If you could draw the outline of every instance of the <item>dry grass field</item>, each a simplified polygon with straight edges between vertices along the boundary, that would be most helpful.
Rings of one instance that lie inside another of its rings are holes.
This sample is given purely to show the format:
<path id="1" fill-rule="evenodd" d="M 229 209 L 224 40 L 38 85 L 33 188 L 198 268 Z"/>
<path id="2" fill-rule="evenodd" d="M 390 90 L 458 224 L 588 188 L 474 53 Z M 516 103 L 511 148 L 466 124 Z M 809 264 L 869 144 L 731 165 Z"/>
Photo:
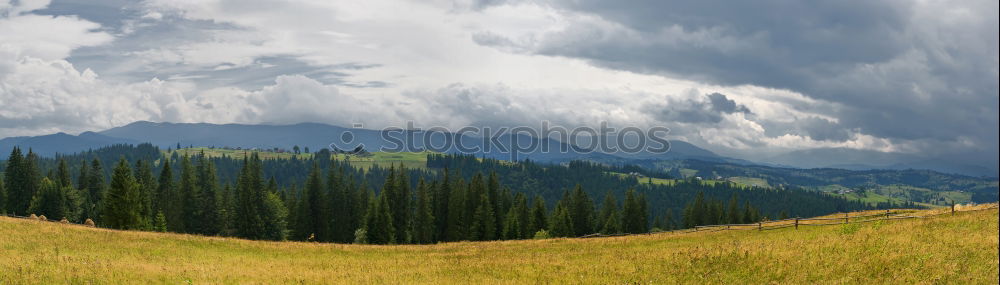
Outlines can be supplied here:
<path id="1" fill-rule="evenodd" d="M 419 246 L 415 245 L 385 246 L 320 244 L 295 242 L 266 242 L 175 234 L 121 231 L 0 217 L 0 284 L 120 283 L 139 284 L 153 283 L 362 284 L 405 284 L 424 283 L 447 284 L 619 284 L 724 283 L 735 284 L 784 283 L 842 283 L 865 284 L 961 283 L 996 284 L 998 273 L 998 209 L 937 216 L 932 219 L 913 219 L 768 230 L 668 233 L 611 238 L 534 240 L 497 242 L 466 242 Z"/>

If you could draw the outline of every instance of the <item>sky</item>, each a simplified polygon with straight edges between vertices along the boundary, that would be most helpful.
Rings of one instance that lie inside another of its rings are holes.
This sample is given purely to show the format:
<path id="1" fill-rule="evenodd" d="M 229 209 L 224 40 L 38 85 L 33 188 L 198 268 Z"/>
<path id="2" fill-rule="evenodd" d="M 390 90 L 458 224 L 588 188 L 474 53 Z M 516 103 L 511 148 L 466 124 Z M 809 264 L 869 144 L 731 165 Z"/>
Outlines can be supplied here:
<path id="1" fill-rule="evenodd" d="M 155 0 L 0 0 L 0 137 L 101 130 L 139 121 L 274 124 L 313 122 L 378 129 L 414 122 L 419 126 L 536 126 L 543 120 L 567 127 L 596 126 L 605 121 L 615 126 L 668 127 L 672 139 L 683 140 L 724 155 L 763 160 L 784 153 L 841 148 L 862 153 L 885 153 L 924 158 L 946 158 L 996 168 L 998 159 L 998 9 L 997 1 L 733 1 L 465 0 L 383 1 Z"/>

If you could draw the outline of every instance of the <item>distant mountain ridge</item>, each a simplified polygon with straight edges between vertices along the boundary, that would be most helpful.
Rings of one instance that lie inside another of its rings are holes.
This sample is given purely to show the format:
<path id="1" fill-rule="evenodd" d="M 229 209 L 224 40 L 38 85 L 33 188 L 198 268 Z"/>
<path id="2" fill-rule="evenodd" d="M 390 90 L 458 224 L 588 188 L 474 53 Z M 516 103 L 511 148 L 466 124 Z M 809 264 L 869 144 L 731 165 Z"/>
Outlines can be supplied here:
<path id="1" fill-rule="evenodd" d="M 93 132 L 85 132 L 75 136 L 60 132 L 55 134 L 31 137 L 25 136 L 0 139 L 0 151 L 3 155 L 2 157 L 6 160 L 6 154 L 10 153 L 14 146 L 20 146 L 23 148 L 29 148 L 34 152 L 42 156 L 53 156 L 57 154 L 69 154 L 116 144 L 136 144 L 141 141 L 108 136 Z"/>
<path id="2" fill-rule="evenodd" d="M 531 159 L 537 161 L 558 163 L 581 159 L 609 163 L 623 163 L 637 158 L 654 159 L 696 159 L 739 163 L 740 161 L 716 155 L 712 152 L 682 141 L 671 141 L 671 151 L 661 154 L 643 153 L 620 156 L 596 151 L 589 151 L 553 139 L 506 135 L 499 136 L 494 142 L 500 144 L 487 146 L 487 138 L 449 133 L 437 133 L 422 131 L 386 131 L 350 128 L 317 123 L 303 123 L 288 125 L 260 125 L 192 123 L 161 123 L 141 121 L 98 132 L 87 132 L 74 136 L 63 133 L 32 137 L 14 137 L 0 140 L 0 152 L 9 152 L 14 145 L 30 148 L 40 155 L 51 156 L 57 153 L 72 153 L 114 144 L 147 142 L 162 148 L 171 148 L 193 146 L 235 147 L 267 149 L 274 148 L 290 149 L 294 146 L 307 147 L 314 151 L 323 148 L 335 148 L 348 150 L 360 145 L 371 151 L 387 148 L 399 151 L 415 151 L 425 149 L 427 145 L 440 146 L 461 141 L 463 146 L 480 148 L 472 154 L 499 159 Z M 510 154 L 516 146 L 538 145 L 537 149 Z M 413 137 L 412 144 L 401 144 L 403 136 Z M 551 151 L 545 152 L 540 150 L 544 144 Z M 469 153 L 458 149 L 447 152 Z M 559 149 L 569 149 L 569 152 L 560 152 Z"/>
<path id="3" fill-rule="evenodd" d="M 911 169 L 927 169 L 940 172 L 979 176 L 997 176 L 996 169 L 948 162 L 912 160 L 904 163 L 898 155 L 869 151 L 834 149 L 821 149 L 791 152 L 757 162 L 721 156 L 692 144 L 677 140 L 670 140 L 671 150 L 665 153 L 604 153 L 596 151 L 544 152 L 536 150 L 519 153 L 515 156 L 494 151 L 485 151 L 484 137 L 417 131 L 388 132 L 376 130 L 349 128 L 318 123 L 302 123 L 287 125 L 268 125 L 189 123 L 163 123 L 139 121 L 127 125 L 96 132 L 84 132 L 77 136 L 62 133 L 30 137 L 13 137 L 0 139 L 0 154 L 9 153 L 15 144 L 30 149 L 43 156 L 52 156 L 58 153 L 73 153 L 115 144 L 133 144 L 148 142 L 163 148 L 182 146 L 202 146 L 256 148 L 275 148 L 290 149 L 296 145 L 314 150 L 332 147 L 348 150 L 362 143 L 370 151 L 397 145 L 385 137 L 413 136 L 414 145 L 398 147 L 397 151 L 423 150 L 426 142 L 438 147 L 450 142 L 461 141 L 465 146 L 480 147 L 481 151 L 471 152 L 479 156 L 501 159 L 531 159 L 536 161 L 557 163 L 580 159 L 613 164 L 642 161 L 694 159 L 711 162 L 750 165 L 781 166 L 800 168 L 841 168 L 851 170 L 890 169 L 900 170 Z M 548 146 L 551 151 L 574 146 L 552 139 L 505 135 L 498 138 L 503 147 L 510 149 L 513 144 L 524 145 L 535 144 Z M 871 164 L 870 161 L 896 161 L 884 164 Z M 349 132 L 350 143 L 341 143 Z M 456 150 L 450 152 L 469 153 Z"/>

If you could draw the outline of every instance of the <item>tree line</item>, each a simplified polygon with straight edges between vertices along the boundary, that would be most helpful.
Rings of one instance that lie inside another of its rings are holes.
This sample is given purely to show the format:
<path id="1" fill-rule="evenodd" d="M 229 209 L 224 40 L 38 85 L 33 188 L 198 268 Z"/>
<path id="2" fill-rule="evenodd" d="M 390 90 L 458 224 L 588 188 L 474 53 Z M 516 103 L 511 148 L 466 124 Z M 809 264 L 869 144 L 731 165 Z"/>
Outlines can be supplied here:
<path id="1" fill-rule="evenodd" d="M 191 156 L 159 151 L 156 147 L 146 144 L 137 146 L 117 146 L 49 159 L 15 148 L 6 162 L 0 188 L 0 211 L 16 215 L 38 214 L 75 222 L 91 221 L 102 227 L 241 237 L 255 239 L 387 244 L 580 236 L 595 233 L 640 233 L 722 223 L 751 222 L 794 214 L 824 214 L 847 208 L 866 208 L 871 206 L 800 190 L 746 189 L 722 182 L 712 185 L 682 180 L 673 185 L 639 184 L 635 177 L 608 175 L 609 167 L 585 162 L 572 162 L 565 166 L 536 164 L 530 161 L 504 162 L 465 155 L 429 155 L 427 169 L 384 168 L 375 166 L 362 170 L 343 161 L 331 160 L 325 149 L 317 152 L 318 159 L 263 159 L 251 151 L 242 157 L 209 157 L 202 153 Z M 105 171 L 105 160 L 114 165 L 109 173 Z M 604 196 L 599 203 L 591 198 Z"/>
<path id="2" fill-rule="evenodd" d="M 264 179 L 263 162 L 255 152 L 242 159 L 239 172 L 234 182 L 219 182 L 214 162 L 203 154 L 179 157 L 175 161 L 165 156 L 152 161 L 140 159 L 130 163 L 123 154 L 113 166 L 109 182 L 105 179 L 102 162 L 96 158 L 81 165 L 74 181 L 66 159 L 60 157 L 46 176 L 38 166 L 39 157 L 30 151 L 25 155 L 16 147 L 6 162 L 0 188 L 0 212 L 16 215 L 34 214 L 76 222 L 93 221 L 97 226 L 120 229 L 165 231 L 209 235 L 233 236 L 251 239 L 320 241 L 324 242 L 390 244 L 475 240 L 490 240 L 580 236 L 592 233 L 640 233 L 648 231 L 648 207 L 645 196 L 629 190 L 621 203 L 609 192 L 603 204 L 597 205 L 579 184 L 572 190 L 566 190 L 550 211 L 541 195 L 530 198 L 524 193 L 513 193 L 509 187 L 503 187 L 496 172 L 473 174 L 469 180 L 454 175 L 446 168 L 437 176 L 411 183 L 410 172 L 402 168 L 390 168 L 379 189 L 371 188 L 364 179 L 358 184 L 349 165 L 333 162 L 323 168 L 315 160 L 303 182 L 279 187 L 275 177 Z M 160 164 L 158 175 L 153 173 L 153 164 Z"/>

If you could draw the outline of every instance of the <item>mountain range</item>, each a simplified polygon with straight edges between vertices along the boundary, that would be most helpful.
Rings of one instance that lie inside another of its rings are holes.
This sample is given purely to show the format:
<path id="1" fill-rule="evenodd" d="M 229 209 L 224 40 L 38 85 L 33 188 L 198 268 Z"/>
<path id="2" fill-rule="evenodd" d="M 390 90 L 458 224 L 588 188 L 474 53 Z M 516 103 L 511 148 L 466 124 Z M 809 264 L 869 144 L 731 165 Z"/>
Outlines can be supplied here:
<path id="1" fill-rule="evenodd" d="M 134 144 L 147 142 L 162 148 L 198 146 L 232 147 L 269 149 L 278 148 L 287 150 L 297 146 L 314 150 L 325 148 L 350 150 L 362 144 L 366 150 L 416 151 L 428 148 L 453 153 L 459 152 L 500 159 L 529 159 L 537 161 L 558 163 L 581 159 L 607 163 L 626 163 L 639 160 L 691 160 L 748 165 L 781 166 L 803 168 L 839 168 L 853 170 L 886 169 L 924 169 L 973 176 L 997 176 L 997 170 L 986 167 L 931 161 L 906 161 L 894 154 L 838 149 L 822 149 L 793 152 L 773 157 L 762 163 L 722 156 L 692 144 L 678 140 L 670 140 L 670 151 L 663 153 L 640 152 L 628 154 L 594 151 L 548 138 L 539 138 L 523 135 L 503 135 L 493 138 L 485 138 L 468 135 L 417 130 L 375 130 L 343 127 L 317 123 L 303 123 L 288 125 L 211 124 L 205 123 L 163 123 L 141 121 L 97 132 L 85 132 L 75 136 L 64 133 L 38 136 L 12 137 L 0 139 L 0 153 L 9 153 L 14 146 L 31 149 L 42 156 L 73 153 L 115 144 Z M 528 146 L 533 144 L 539 146 L 532 150 L 515 151 L 514 146 Z M 542 151 L 543 146 L 551 150 L 566 149 L 570 151 Z M 457 149 L 458 141 L 464 147 L 476 149 Z M 872 164 L 873 159 L 890 163 Z M 452 148 L 441 148 L 448 145 Z"/>

